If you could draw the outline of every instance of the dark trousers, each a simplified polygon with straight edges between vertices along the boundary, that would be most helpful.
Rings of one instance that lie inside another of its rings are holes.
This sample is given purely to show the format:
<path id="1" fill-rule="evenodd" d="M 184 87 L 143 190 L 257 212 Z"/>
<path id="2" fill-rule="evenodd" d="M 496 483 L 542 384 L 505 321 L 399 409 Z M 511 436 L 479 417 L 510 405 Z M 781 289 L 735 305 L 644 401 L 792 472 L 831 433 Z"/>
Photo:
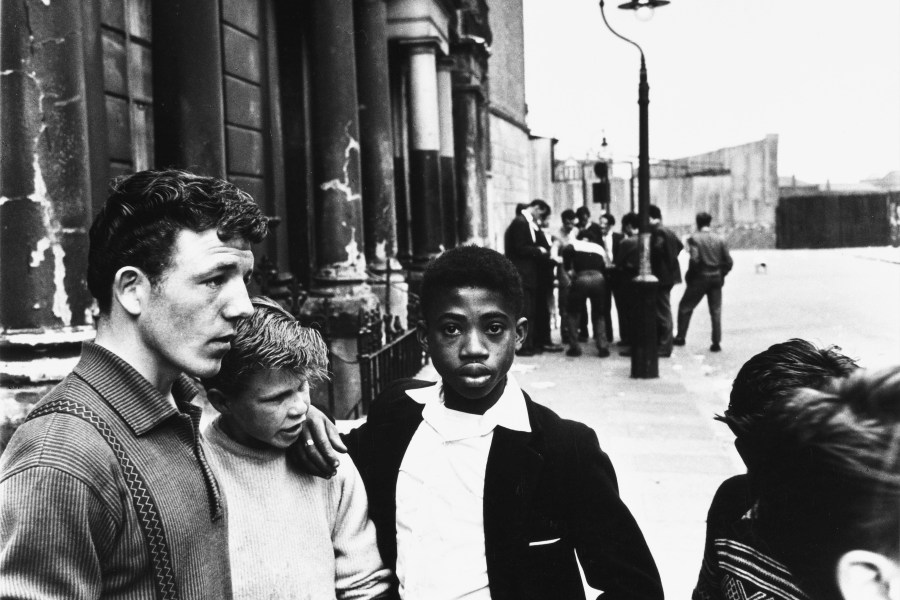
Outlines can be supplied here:
<path id="1" fill-rule="evenodd" d="M 660 284 L 658 288 L 656 303 L 656 314 L 659 350 L 662 353 L 671 353 L 673 349 L 673 320 L 670 297 L 673 284 L 665 285 Z"/>
<path id="2" fill-rule="evenodd" d="M 698 275 L 688 284 L 679 304 L 678 313 L 678 338 L 686 337 L 693 311 L 705 295 L 706 296 L 712 324 L 712 342 L 718 345 L 721 341 L 721 327 L 722 293 L 723 281 L 721 275 Z"/>
<path id="3" fill-rule="evenodd" d="M 624 344 L 629 345 L 633 344 L 633 337 L 632 328 L 635 297 L 634 285 L 631 280 L 622 279 L 616 283 L 613 289 L 613 295 L 615 299 L 618 321 L 620 338 Z"/>
<path id="4" fill-rule="evenodd" d="M 535 287 L 523 287 L 523 313 L 528 323 L 527 332 L 522 345 L 522 351 L 533 352 L 535 347 L 535 291 Z"/>
<path id="5" fill-rule="evenodd" d="M 561 335 L 563 343 L 568 343 L 568 328 L 567 324 L 568 302 L 569 291 L 571 284 L 569 277 L 561 265 L 558 269 L 558 304 L 557 306 L 559 314 Z"/>
<path id="6" fill-rule="evenodd" d="M 539 285 L 534 294 L 534 348 L 539 350 L 543 346 L 548 345 L 552 343 L 551 332 L 551 313 L 549 303 L 549 293 L 551 289 L 544 285 Z"/>
<path id="7" fill-rule="evenodd" d="M 567 313 L 568 336 L 570 345 L 574 346 L 578 344 L 578 331 L 580 317 L 587 298 L 591 300 L 591 317 L 596 345 L 600 350 L 608 347 L 608 342 L 605 323 L 607 288 L 603 274 L 599 271 L 591 270 L 577 272 L 572 282 L 569 291 Z"/>

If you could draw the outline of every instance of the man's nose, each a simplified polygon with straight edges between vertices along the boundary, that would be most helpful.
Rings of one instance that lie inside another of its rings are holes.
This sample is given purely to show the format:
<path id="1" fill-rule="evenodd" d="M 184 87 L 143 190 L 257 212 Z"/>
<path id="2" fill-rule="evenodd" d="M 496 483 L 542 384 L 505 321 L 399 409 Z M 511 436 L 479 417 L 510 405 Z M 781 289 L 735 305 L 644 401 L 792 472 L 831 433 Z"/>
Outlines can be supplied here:
<path id="1" fill-rule="evenodd" d="M 242 280 L 238 279 L 232 284 L 223 312 L 225 318 L 231 320 L 249 317 L 253 312 L 253 307 L 251 303 L 246 285 Z"/>

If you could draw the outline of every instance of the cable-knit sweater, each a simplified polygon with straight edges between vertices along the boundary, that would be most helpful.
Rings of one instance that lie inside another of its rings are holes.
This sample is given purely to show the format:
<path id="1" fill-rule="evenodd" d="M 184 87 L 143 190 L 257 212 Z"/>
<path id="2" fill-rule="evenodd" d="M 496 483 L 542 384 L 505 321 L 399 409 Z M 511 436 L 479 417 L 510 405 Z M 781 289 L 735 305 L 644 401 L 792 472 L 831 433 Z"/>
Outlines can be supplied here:
<path id="1" fill-rule="evenodd" d="M 340 599 L 375 598 L 387 592 L 390 571 L 384 568 L 377 548 L 375 529 L 368 517 L 366 492 L 358 472 L 349 457 L 343 457 L 337 475 L 328 480 L 299 472 L 288 464 L 284 450 L 249 448 L 235 441 L 222 431 L 218 418 L 207 427 L 205 434 L 211 450 L 210 456 L 229 501 L 229 548 L 234 599 Z"/>

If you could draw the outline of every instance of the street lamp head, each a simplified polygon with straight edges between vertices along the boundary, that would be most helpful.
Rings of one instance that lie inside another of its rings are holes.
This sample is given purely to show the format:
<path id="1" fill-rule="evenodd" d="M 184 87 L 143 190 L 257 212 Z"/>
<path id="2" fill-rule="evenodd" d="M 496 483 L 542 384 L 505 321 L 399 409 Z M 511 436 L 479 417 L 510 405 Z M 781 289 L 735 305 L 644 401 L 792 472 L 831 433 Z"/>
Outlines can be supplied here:
<path id="1" fill-rule="evenodd" d="M 669 4 L 670 0 L 632 0 L 626 3 L 622 4 L 617 8 L 628 10 L 634 10 L 637 18 L 642 21 L 647 21 L 651 19 L 654 13 L 654 9 Z"/>

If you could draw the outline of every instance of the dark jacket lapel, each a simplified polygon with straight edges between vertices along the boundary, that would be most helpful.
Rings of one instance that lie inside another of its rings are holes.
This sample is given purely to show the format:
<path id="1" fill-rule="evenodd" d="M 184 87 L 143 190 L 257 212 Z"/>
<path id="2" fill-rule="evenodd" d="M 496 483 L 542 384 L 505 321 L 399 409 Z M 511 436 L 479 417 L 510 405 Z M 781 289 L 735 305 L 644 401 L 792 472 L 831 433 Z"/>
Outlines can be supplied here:
<path id="1" fill-rule="evenodd" d="M 484 494 L 484 517 L 485 547 L 491 591 L 494 598 L 507 597 L 506 591 L 515 587 L 515 565 L 522 548 L 527 547 L 527 529 L 525 521 L 535 490 L 540 479 L 544 461 L 542 454 L 543 438 L 539 423 L 535 420 L 530 401 L 526 396 L 532 433 L 522 432 L 499 427 L 495 429 L 486 468 Z"/>

